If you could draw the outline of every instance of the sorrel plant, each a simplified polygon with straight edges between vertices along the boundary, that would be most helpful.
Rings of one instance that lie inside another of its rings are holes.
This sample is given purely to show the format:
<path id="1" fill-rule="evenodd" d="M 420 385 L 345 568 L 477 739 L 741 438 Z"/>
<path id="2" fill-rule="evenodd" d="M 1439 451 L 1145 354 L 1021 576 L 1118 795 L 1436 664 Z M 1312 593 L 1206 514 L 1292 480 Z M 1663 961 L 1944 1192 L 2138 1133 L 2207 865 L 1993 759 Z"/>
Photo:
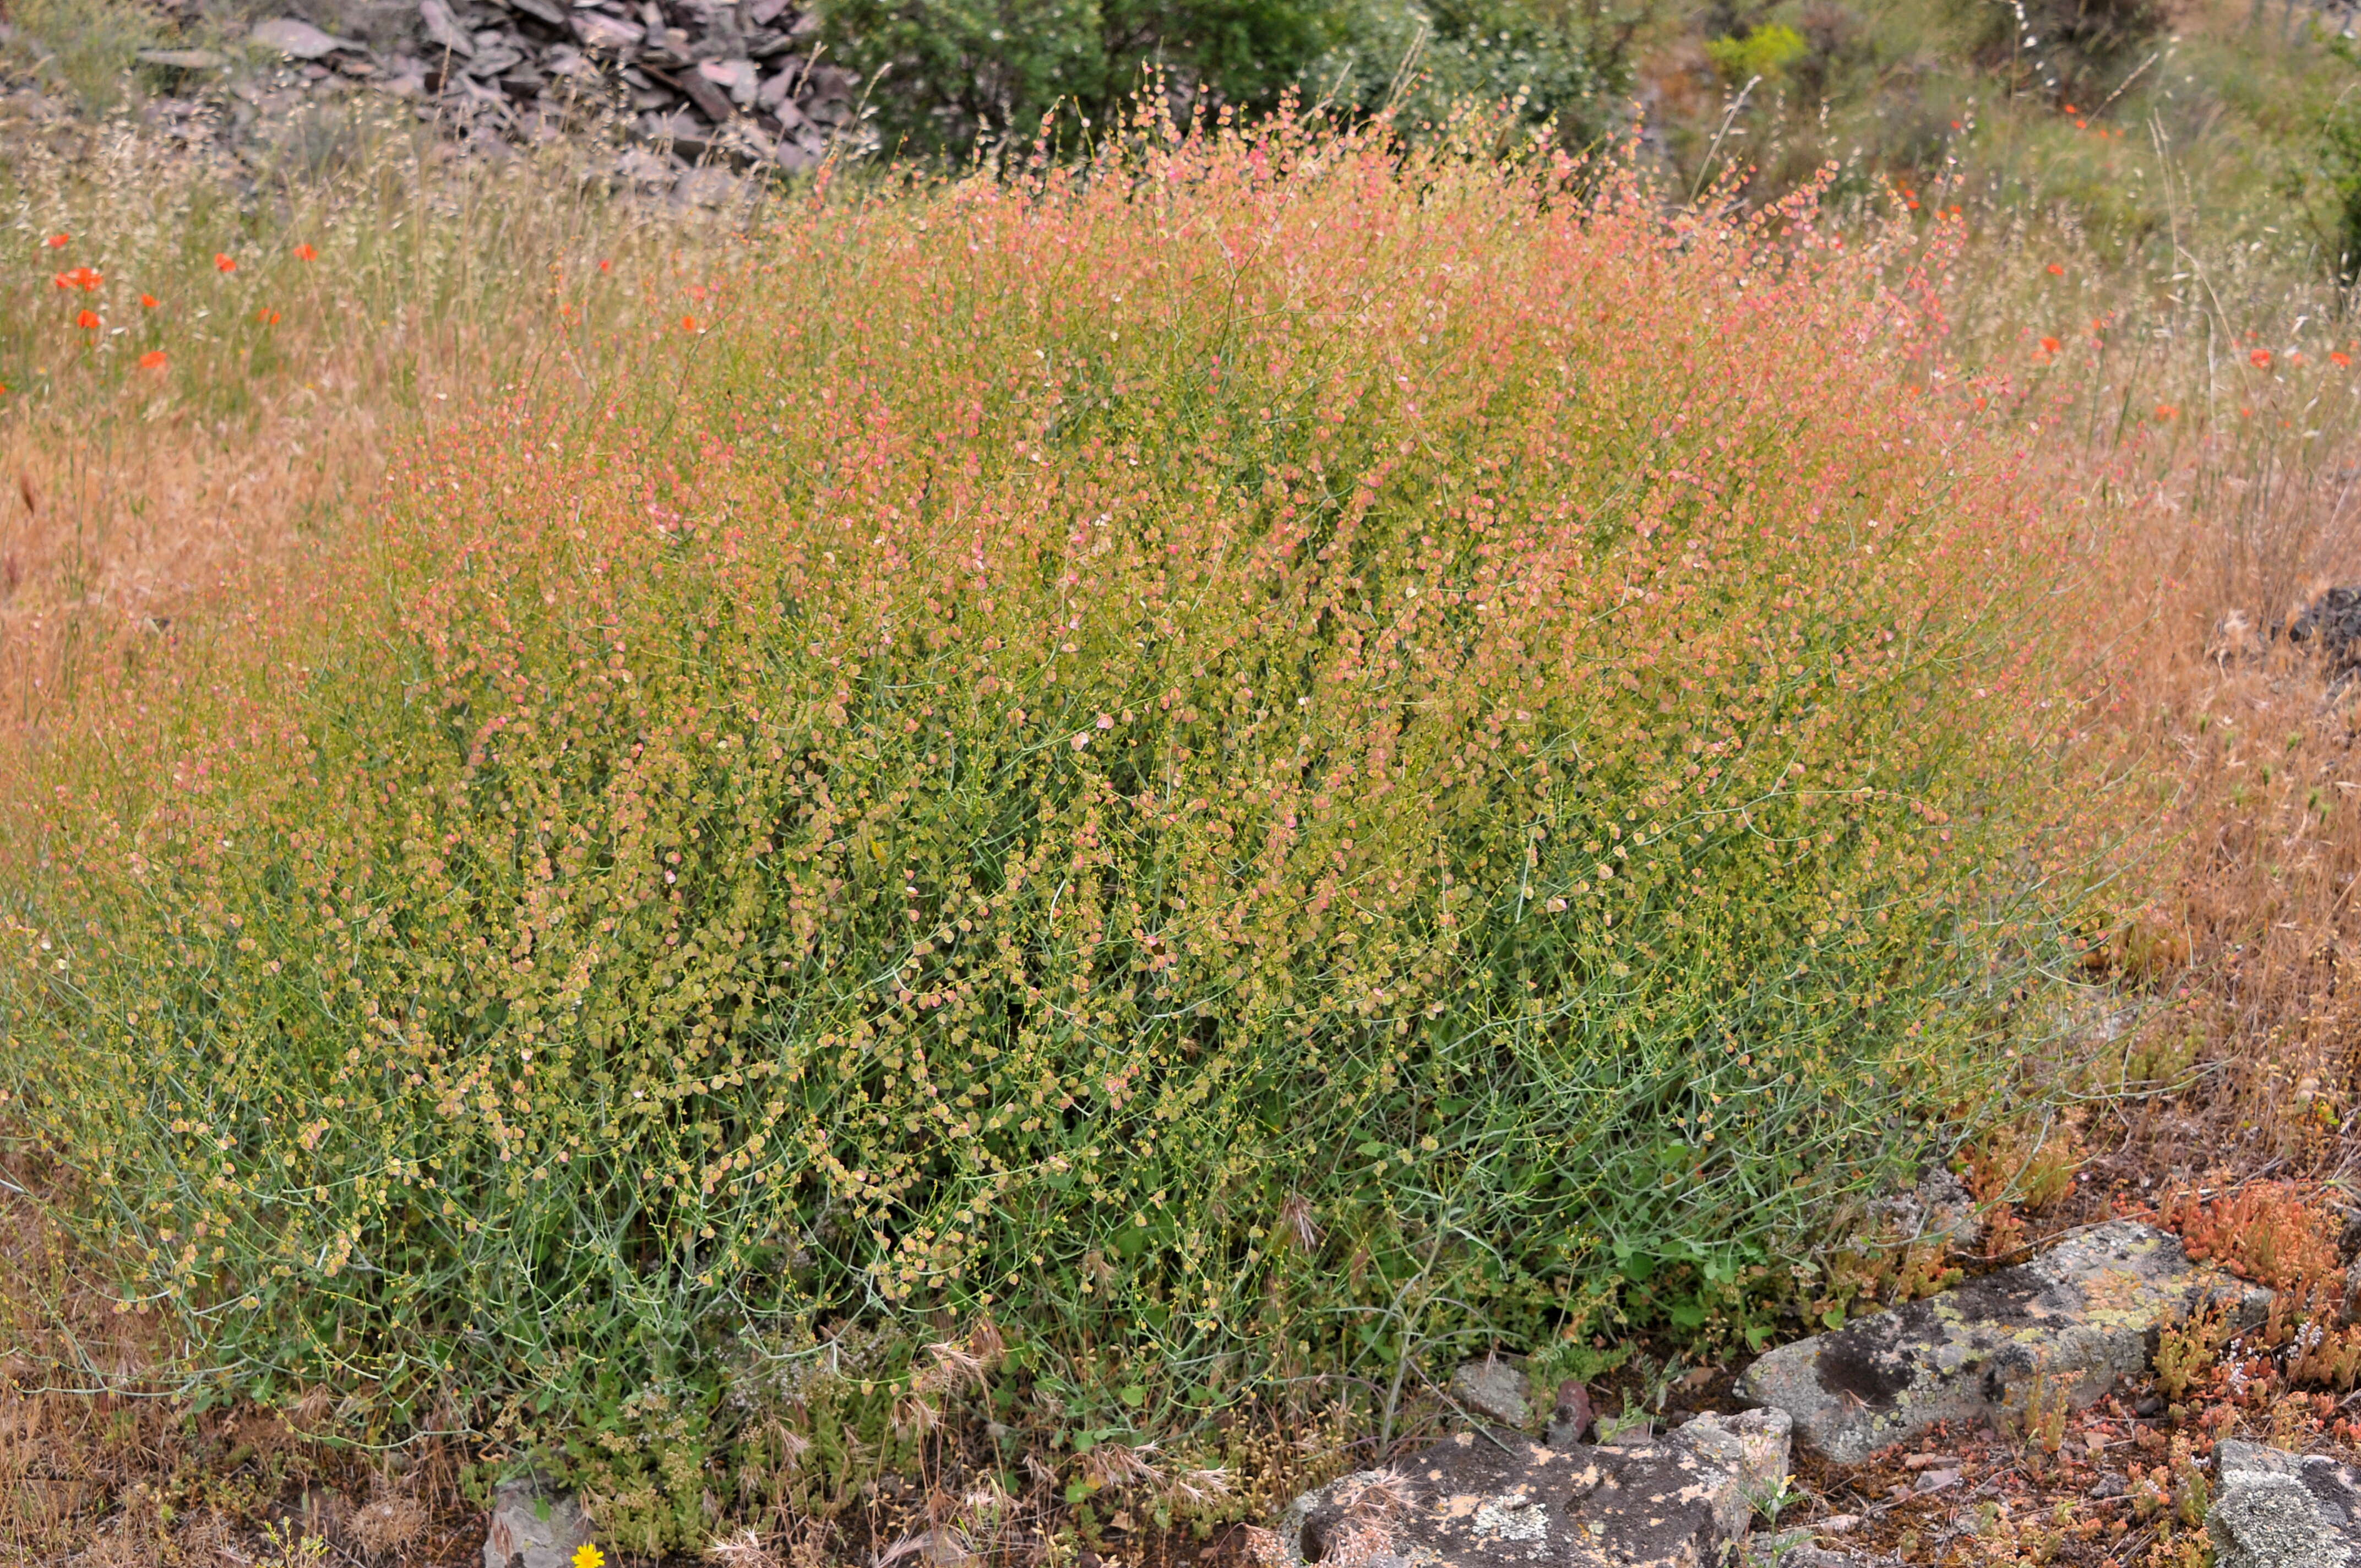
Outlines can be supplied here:
<path id="1" fill-rule="evenodd" d="M 810 1504 L 925 1431 L 954 1333 L 981 1347 L 1001 1419 L 1066 1450 L 1192 1431 L 1242 1398 L 1342 1395 L 1389 1414 L 1422 1367 L 1491 1342 L 1563 1357 L 1619 1320 L 1727 1336 L 1761 1325 L 1840 1202 L 1946 1149 L 2008 1073 L 2066 909 L 2087 873 L 2050 838 L 2069 792 L 2048 610 L 2059 541 L 2015 481 L 2008 437 L 1938 372 L 1931 305 L 1788 206 L 1746 225 L 1665 217 L 1651 192 L 1546 155 L 1500 163 L 1288 123 L 1192 137 L 1142 125 L 1084 168 L 813 201 L 681 290 L 620 390 L 523 398 L 417 456 L 347 568 L 301 587 L 217 678 L 123 710 L 49 759 L 43 866 L 11 895 L 0 1073 L 9 1125 L 124 1273 L 124 1298 L 183 1323 L 192 1377 L 265 1399 L 342 1387 L 384 1423 L 471 1408 L 592 1486 L 627 1541 L 698 1540 L 707 1487 Z M 699 1469 L 734 1428 L 775 1461 Z"/>

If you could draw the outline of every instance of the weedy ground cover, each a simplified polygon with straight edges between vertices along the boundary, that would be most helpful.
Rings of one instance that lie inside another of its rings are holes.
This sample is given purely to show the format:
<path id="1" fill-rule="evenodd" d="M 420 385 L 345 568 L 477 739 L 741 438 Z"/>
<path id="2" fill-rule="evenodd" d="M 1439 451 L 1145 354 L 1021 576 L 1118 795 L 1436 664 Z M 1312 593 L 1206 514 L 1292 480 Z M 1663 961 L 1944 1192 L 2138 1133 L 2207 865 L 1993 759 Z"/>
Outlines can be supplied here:
<path id="1" fill-rule="evenodd" d="M 1285 122 L 1187 138 L 1148 122 L 1087 166 L 813 201 L 668 274 L 662 320 L 609 318 L 595 357 L 629 374 L 522 392 L 423 451 L 340 557 L 213 642 L 205 682 L 130 678 L 39 760 L 41 852 L 11 888 L 7 1105 L 20 1141 L 205 1399 L 348 1398 L 364 1434 L 450 1409 L 584 1483 L 625 1545 L 698 1542 L 715 1519 L 837 1507 L 968 1400 L 999 1419 L 1013 1496 L 1028 1453 L 1077 1508 L 1148 1474 L 1146 1446 L 1217 1454 L 1223 1413 L 1250 1400 L 1343 1401 L 1382 1433 L 1430 1365 L 1507 1342 L 1578 1367 L 1624 1322 L 1733 1341 L 1765 1333 L 1831 1212 L 1965 1134 L 2055 1025 L 2045 997 L 2106 832 L 2081 808 L 2048 592 L 2071 561 L 1980 393 L 1936 367 L 1929 302 L 1792 205 L 1750 222 L 1665 217 L 1653 192 L 1546 155 L 1493 161 Z"/>

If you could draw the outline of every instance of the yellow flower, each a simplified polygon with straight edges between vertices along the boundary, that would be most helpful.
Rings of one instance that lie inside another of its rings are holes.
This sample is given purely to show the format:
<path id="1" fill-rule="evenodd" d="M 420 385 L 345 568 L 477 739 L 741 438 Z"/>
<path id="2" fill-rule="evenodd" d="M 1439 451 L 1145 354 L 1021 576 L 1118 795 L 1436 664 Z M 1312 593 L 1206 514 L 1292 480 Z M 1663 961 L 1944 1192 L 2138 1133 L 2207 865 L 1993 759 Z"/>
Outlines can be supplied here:
<path id="1" fill-rule="evenodd" d="M 605 1561 L 602 1552 L 594 1544 L 585 1543 L 577 1549 L 571 1560 L 572 1568 L 603 1568 Z"/>

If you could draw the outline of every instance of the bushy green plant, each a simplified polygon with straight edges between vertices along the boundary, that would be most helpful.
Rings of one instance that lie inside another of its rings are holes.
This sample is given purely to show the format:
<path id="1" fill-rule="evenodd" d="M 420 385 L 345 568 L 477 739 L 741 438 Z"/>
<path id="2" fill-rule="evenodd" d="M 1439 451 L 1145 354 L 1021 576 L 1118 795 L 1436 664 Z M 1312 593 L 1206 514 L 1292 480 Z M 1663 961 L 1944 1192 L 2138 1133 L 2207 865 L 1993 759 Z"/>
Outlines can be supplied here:
<path id="1" fill-rule="evenodd" d="M 888 146 L 910 153 L 964 149 L 1002 137 L 1029 146 L 1048 115 L 1063 110 L 1066 122 L 1052 134 L 1061 142 L 1073 139 L 1085 121 L 1105 127 L 1154 72 L 1164 73 L 1175 87 L 1205 93 L 1212 103 L 1246 109 L 1268 108 L 1344 31 L 1346 13 L 1336 0 L 1190 0 L 1179 5 L 1148 5 L 1139 0 L 828 0 L 822 10 L 828 41 L 837 57 L 876 81 L 872 94 Z"/>
<path id="2" fill-rule="evenodd" d="M 1709 40 L 1707 47 L 1708 57 L 1726 81 L 1741 86 L 1758 80 L 1778 81 L 1791 64 L 1806 56 L 1809 47 L 1801 32 L 1783 23 L 1767 23 L 1738 35 Z"/>
<path id="3" fill-rule="evenodd" d="M 2158 0 L 2013 0 L 2007 5 L 1957 4 L 1955 10 L 1970 31 L 1981 61 L 2004 72 L 2018 86 L 2049 96 L 2109 92 L 2164 35 L 2169 14 Z"/>
<path id="4" fill-rule="evenodd" d="M 1839 1200 L 1890 1179 L 1987 1098 L 2006 1066 L 1985 999 L 2051 951 L 2055 726 L 2037 602 L 2055 543 L 1969 400 L 1912 380 L 1935 340 L 1869 257 L 1790 229 L 1662 218 L 1653 195 L 1544 152 L 1509 164 L 1283 124 L 1190 139 L 1152 120 L 1084 170 L 814 203 L 750 243 L 739 270 L 653 280 L 631 378 L 579 414 L 530 401 L 448 435 L 393 486 L 376 547 L 212 680 L 127 695 L 114 727 L 55 752 L 41 875 L 13 893 L 0 996 L 5 1125 L 59 1168 L 84 1234 L 126 1264 L 125 1299 L 180 1317 L 203 1375 L 265 1399 L 324 1384 L 393 1424 L 461 1398 L 601 1495 L 610 1528 L 651 1547 L 702 1530 L 704 1497 L 830 1507 L 975 1386 L 1079 1497 L 1134 1475 L 1106 1456 L 1315 1378 L 1390 1406 L 1419 1367 L 1484 1342 L 1548 1350 L 1628 1318 L 1724 1338 L 1755 1325 Z"/>
<path id="5" fill-rule="evenodd" d="M 1425 6 L 1404 0 L 1368 0 L 1356 10 L 1346 39 L 1307 72 L 1307 89 L 1362 114 L 1389 110 L 1401 133 L 1414 137 L 1449 123 L 1456 107 L 1471 103 L 1513 110 L 1515 122 L 1554 125 L 1560 144 L 1577 148 L 1597 145 L 1629 128 L 1632 40 L 1653 9 L 1647 5 L 1610 5 L 1600 0 L 1451 0 Z"/>

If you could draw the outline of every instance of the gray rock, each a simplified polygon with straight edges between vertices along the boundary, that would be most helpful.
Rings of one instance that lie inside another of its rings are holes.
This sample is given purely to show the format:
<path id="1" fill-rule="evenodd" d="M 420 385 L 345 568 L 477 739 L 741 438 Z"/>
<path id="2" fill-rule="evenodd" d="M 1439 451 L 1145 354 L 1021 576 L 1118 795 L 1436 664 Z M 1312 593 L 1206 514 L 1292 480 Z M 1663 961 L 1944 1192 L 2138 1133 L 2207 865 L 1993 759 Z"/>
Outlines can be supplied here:
<path id="1" fill-rule="evenodd" d="M 484 1568 L 568 1568 L 576 1550 L 591 1541 L 590 1528 L 577 1502 L 571 1496 L 548 1494 L 532 1481 L 505 1484 L 497 1493 L 483 1554 Z"/>
<path id="2" fill-rule="evenodd" d="M 737 108 L 749 109 L 755 105 L 760 82 L 759 70 L 749 59 L 702 61 L 697 68 L 698 74 L 728 93 Z"/>
<path id="3" fill-rule="evenodd" d="M 464 58 L 474 54 L 474 40 L 458 23 L 445 0 L 420 0 L 419 9 L 423 28 L 427 38 L 436 49 Z"/>
<path id="4" fill-rule="evenodd" d="M 1746 1568 L 1872 1568 L 1874 1560 L 1821 1547 L 1810 1540 L 1811 1530 L 1806 1530 L 1784 1533 L 1778 1540 L 1782 1544 L 1766 1547 L 1767 1543 L 1750 1543 Z M 1790 1535 L 1803 1539 L 1791 1542 L 1787 1540 Z"/>
<path id="5" fill-rule="evenodd" d="M 316 60 L 339 50 L 361 51 L 364 46 L 351 40 L 333 37 L 313 25 L 294 18 L 282 16 L 257 22 L 249 34 L 254 43 L 300 60 Z"/>
<path id="6" fill-rule="evenodd" d="M 630 21 L 597 12 L 576 12 L 571 18 L 571 24 L 582 46 L 588 49 L 619 55 L 627 55 L 637 49 L 644 36 L 645 28 Z"/>
<path id="7" fill-rule="evenodd" d="M 420 31 L 420 16 L 414 0 L 290 0 L 290 8 L 296 16 L 332 35 L 357 39 L 379 49 L 398 49 L 413 42 Z"/>
<path id="8" fill-rule="evenodd" d="M 2207 1519 L 2207 1530 L 2216 1548 L 2218 1568 L 2349 1568 L 2361 1563 L 2361 1477 L 2349 1467 L 2323 1455 L 2304 1456 L 2230 1439 L 2216 1447 L 2217 1493 Z"/>
<path id="9" fill-rule="evenodd" d="M 1469 1413 L 1519 1430 L 1526 1429 L 1532 1418 L 1529 1378 L 1520 1365 L 1488 1356 L 1483 1361 L 1471 1361 L 1457 1366 L 1450 1382 L 1450 1396 Z"/>
<path id="10" fill-rule="evenodd" d="M 1976 1217 L 1973 1201 L 1957 1177 L 1938 1167 L 1927 1172 L 1909 1190 L 1875 1201 L 1869 1206 L 1872 1219 L 1906 1242 L 1943 1241 L 1959 1247 L 1973 1246 L 1981 1235 L 1981 1225 Z"/>
<path id="11" fill-rule="evenodd" d="M 1554 1449 L 1501 1432 L 1465 1432 L 1388 1470 L 1357 1473 L 1305 1496 L 1289 1509 L 1277 1530 L 1280 1568 L 1719 1568 L 1742 1543 L 1755 1511 L 1779 1493 L 1786 1475 L 1790 1424 L 1780 1411 L 1763 1409 L 1735 1417 L 1700 1416 L 1657 1442 L 1635 1446 Z"/>
<path id="12" fill-rule="evenodd" d="M 2031 1396 L 2045 1387 L 2079 1409 L 2097 1400 L 2120 1376 L 2146 1366 L 2158 1329 L 2212 1300 L 2229 1308 L 2242 1326 L 2261 1321 L 2270 1294 L 2191 1263 L 2175 1237 L 2141 1223 L 2120 1221 L 2093 1228 L 2026 1264 L 1774 1350 L 1752 1364 L 1740 1380 L 1739 1393 L 1751 1403 L 1786 1410 L 1800 1440 L 1834 1462 L 1851 1464 L 1938 1421 L 2021 1412 Z"/>

